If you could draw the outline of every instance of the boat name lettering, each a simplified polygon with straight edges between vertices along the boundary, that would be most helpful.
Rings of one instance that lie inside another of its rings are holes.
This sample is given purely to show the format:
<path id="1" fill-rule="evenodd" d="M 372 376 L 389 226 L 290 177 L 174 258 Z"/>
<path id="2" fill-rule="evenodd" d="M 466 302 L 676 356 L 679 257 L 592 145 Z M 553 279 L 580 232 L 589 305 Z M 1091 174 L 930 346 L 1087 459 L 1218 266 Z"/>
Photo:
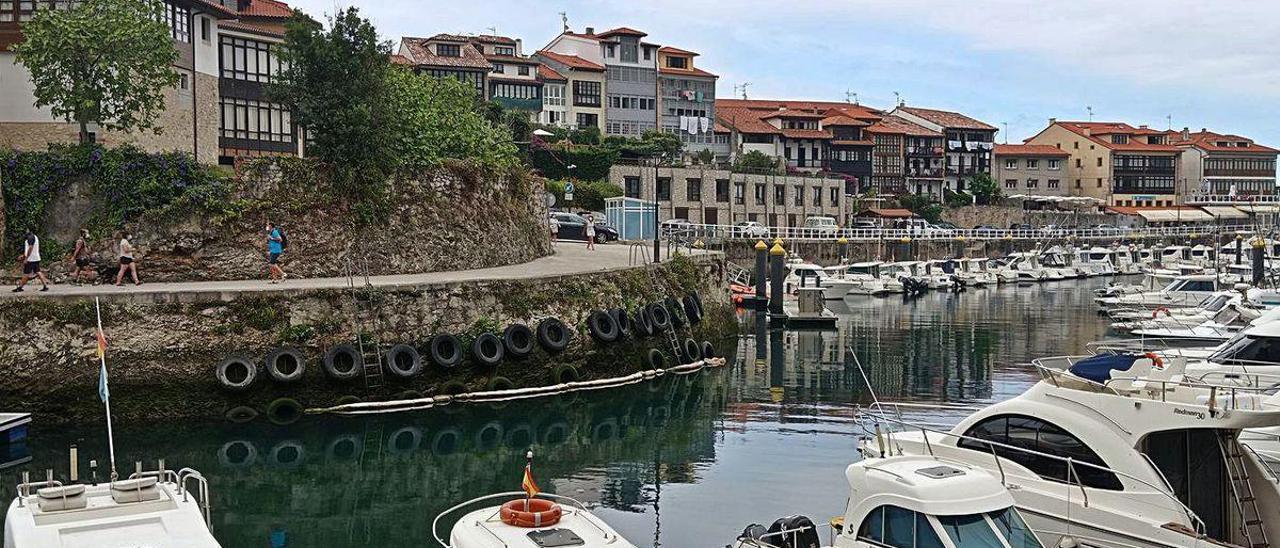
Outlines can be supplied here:
<path id="1" fill-rule="evenodd" d="M 1192 416 L 1196 417 L 1199 420 L 1203 420 L 1206 418 L 1206 414 L 1202 411 L 1194 410 L 1190 410 L 1174 407 L 1173 413 L 1177 415 Z"/>

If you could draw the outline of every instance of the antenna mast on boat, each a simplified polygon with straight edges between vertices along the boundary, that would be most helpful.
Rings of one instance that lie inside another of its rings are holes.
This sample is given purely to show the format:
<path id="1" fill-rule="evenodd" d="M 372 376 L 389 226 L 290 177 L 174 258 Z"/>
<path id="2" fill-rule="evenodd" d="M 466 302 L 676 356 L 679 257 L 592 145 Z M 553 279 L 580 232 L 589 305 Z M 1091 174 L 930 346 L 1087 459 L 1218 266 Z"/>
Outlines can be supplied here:
<path id="1" fill-rule="evenodd" d="M 112 427 L 112 421 L 109 400 L 109 394 L 107 372 L 105 358 L 106 340 L 102 325 L 100 299 L 95 296 L 95 308 L 97 324 L 96 343 L 100 364 L 99 395 L 105 407 L 107 433 L 108 439 L 110 470 L 110 479 L 114 482 L 118 477 L 114 452 L 114 441 Z"/>

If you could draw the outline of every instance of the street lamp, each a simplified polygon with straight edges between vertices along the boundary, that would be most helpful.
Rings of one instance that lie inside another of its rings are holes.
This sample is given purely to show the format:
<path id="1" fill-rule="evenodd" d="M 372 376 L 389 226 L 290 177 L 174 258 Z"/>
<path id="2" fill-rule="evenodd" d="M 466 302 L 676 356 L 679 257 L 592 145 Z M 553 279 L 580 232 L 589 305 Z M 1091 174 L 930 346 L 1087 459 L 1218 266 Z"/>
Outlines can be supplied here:
<path id="1" fill-rule="evenodd" d="M 654 169 L 654 196 L 653 219 L 654 224 L 653 257 L 654 263 L 660 263 L 660 251 L 659 234 L 660 230 L 659 221 L 659 196 L 658 192 L 659 164 L 659 159 L 656 153 L 653 159 Z"/>

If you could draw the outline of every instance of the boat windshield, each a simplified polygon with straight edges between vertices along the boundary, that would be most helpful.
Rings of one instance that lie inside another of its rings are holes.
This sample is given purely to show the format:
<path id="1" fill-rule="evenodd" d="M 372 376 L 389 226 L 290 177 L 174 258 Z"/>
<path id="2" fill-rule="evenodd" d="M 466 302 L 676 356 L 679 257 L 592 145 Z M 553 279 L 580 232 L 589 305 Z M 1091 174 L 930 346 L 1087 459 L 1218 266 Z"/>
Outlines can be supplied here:
<path id="1" fill-rule="evenodd" d="M 1226 343 L 1208 358 L 1209 362 L 1226 364 L 1237 363 L 1275 363 L 1280 364 L 1280 338 L 1242 335 L 1238 335 Z"/>
<path id="2" fill-rule="evenodd" d="M 1223 295 L 1213 295 L 1205 298 L 1199 305 L 1199 307 L 1207 311 L 1216 312 L 1222 308 L 1230 299 L 1230 297 Z"/>
<path id="3" fill-rule="evenodd" d="M 1041 543 L 1013 508 L 1007 508 L 999 511 L 981 514 L 937 516 L 940 525 L 955 546 L 969 548 L 1003 548 L 1002 537 L 1011 548 L 1042 548 Z"/>

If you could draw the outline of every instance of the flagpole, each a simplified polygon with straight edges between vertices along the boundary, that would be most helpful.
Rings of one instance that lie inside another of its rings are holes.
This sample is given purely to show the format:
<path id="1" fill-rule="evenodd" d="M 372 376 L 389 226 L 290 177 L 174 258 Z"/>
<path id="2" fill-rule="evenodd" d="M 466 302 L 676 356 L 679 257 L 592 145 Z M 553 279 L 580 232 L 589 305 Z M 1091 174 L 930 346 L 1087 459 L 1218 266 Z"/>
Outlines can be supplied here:
<path id="1" fill-rule="evenodd" d="M 95 296 L 95 308 L 98 332 L 97 337 L 98 352 L 100 360 L 100 393 L 105 407 L 110 463 L 110 477 L 113 482 L 118 478 L 114 452 L 114 443 L 109 396 L 106 388 L 107 384 L 104 339 L 100 306 L 100 299 Z"/>

